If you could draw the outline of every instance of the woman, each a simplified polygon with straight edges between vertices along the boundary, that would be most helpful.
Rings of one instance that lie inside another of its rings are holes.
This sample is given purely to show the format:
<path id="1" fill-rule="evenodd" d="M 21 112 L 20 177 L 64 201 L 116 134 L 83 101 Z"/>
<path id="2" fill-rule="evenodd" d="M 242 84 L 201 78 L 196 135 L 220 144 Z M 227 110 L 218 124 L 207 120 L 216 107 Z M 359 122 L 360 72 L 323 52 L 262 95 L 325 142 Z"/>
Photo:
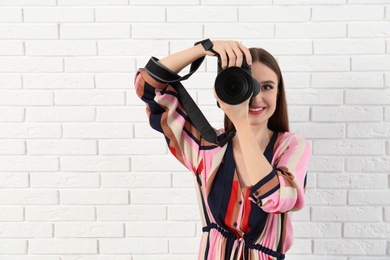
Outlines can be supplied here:
<path id="1" fill-rule="evenodd" d="M 289 132 L 286 101 L 282 75 L 274 57 L 264 50 L 253 48 L 249 49 L 235 41 L 212 41 L 207 48 L 203 43 L 166 57 L 157 61 L 163 72 L 178 73 L 185 67 L 201 57 L 220 55 L 222 69 L 233 66 L 241 67 L 244 58 L 251 67 L 252 75 L 260 84 L 260 93 L 254 97 L 249 106 L 249 99 L 239 105 L 230 105 L 223 102 L 215 95 L 220 107 L 225 112 L 225 129 L 215 131 L 221 136 L 225 136 L 235 127 L 236 136 L 223 147 L 205 141 L 188 118 L 186 112 L 178 101 L 175 89 L 155 75 L 151 75 L 143 68 L 137 72 L 135 83 L 137 93 L 145 103 L 151 126 L 164 134 L 172 154 L 194 174 L 194 179 L 197 190 L 202 222 L 204 227 L 199 252 L 199 259 L 284 259 L 286 251 L 292 246 L 292 229 L 290 212 L 301 209 L 304 205 L 304 197 L 307 167 L 310 151 L 307 141 L 301 136 Z"/>

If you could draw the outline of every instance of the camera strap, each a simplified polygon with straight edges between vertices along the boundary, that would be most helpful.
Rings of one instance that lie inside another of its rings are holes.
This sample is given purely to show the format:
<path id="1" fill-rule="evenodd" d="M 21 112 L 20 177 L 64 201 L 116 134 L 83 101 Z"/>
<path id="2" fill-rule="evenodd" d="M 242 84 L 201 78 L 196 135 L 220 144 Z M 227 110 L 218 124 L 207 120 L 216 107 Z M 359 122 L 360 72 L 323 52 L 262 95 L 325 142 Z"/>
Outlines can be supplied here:
<path id="1" fill-rule="evenodd" d="M 178 100 L 185 110 L 188 116 L 195 127 L 200 133 L 203 138 L 207 141 L 216 144 L 222 148 L 227 142 L 233 138 L 235 134 L 235 130 L 229 133 L 227 137 L 220 140 L 217 135 L 216 131 L 214 129 L 209 123 L 197 105 L 180 81 L 186 80 L 199 68 L 203 61 L 204 61 L 205 57 L 202 57 L 196 60 L 191 64 L 189 73 L 182 77 L 175 73 L 170 70 L 159 63 L 157 57 L 152 57 L 146 65 L 145 69 L 149 74 L 157 80 L 162 82 L 166 82 L 172 86 L 178 93 Z"/>

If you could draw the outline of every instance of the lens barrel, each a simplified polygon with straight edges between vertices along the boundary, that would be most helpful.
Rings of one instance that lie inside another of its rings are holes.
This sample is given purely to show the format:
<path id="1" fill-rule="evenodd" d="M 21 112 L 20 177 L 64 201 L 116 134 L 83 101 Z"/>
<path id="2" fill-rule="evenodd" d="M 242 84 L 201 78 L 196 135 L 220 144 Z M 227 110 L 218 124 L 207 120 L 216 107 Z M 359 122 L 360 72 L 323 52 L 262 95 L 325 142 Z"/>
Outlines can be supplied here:
<path id="1" fill-rule="evenodd" d="M 256 95 L 260 92 L 260 85 L 251 75 L 251 70 L 244 59 L 242 67 L 230 67 L 223 70 L 220 65 L 220 60 L 218 63 L 218 74 L 215 81 L 215 91 L 218 97 L 224 102 L 228 104 L 233 105 L 239 104 Z"/>

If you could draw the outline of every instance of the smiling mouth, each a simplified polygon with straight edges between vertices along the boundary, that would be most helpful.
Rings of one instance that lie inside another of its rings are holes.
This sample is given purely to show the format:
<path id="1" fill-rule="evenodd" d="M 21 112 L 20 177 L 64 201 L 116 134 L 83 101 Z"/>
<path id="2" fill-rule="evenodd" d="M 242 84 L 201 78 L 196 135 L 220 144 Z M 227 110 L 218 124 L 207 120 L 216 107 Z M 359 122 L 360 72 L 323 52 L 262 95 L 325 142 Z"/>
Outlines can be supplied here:
<path id="1" fill-rule="evenodd" d="M 256 107 L 254 108 L 249 108 L 249 111 L 252 112 L 259 112 L 265 109 L 265 107 Z"/>

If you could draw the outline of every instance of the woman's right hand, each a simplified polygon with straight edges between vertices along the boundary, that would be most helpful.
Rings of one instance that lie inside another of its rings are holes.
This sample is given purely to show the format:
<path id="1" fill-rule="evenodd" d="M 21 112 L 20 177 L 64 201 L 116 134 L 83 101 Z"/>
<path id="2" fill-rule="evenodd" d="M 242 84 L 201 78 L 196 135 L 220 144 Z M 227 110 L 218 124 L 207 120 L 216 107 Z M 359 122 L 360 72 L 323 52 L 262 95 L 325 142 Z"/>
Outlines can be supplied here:
<path id="1" fill-rule="evenodd" d="M 241 67 L 243 61 L 243 57 L 245 57 L 247 63 L 250 67 L 252 63 L 252 58 L 248 48 L 236 41 L 228 40 L 226 41 L 212 41 L 213 45 L 213 50 L 218 53 L 221 61 L 221 66 L 223 69 L 234 66 Z M 208 51 L 205 53 L 209 56 L 215 56 L 216 54 L 210 51 Z"/>

